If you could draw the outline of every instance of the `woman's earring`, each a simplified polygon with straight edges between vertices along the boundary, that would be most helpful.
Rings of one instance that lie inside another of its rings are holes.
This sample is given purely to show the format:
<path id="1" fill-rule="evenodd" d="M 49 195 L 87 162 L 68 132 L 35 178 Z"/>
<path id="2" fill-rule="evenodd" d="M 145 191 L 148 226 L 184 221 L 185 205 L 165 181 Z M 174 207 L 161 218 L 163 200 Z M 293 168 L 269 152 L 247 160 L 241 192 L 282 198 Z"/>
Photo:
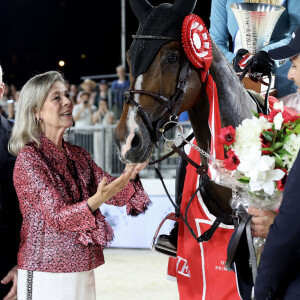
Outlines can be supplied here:
<path id="1" fill-rule="evenodd" d="M 36 121 L 37 125 L 40 129 L 42 134 L 45 134 L 46 128 L 42 118 L 40 117 L 37 119 L 36 117 Z M 42 130 L 42 125 L 44 128 L 44 130 Z"/>
<path id="2" fill-rule="evenodd" d="M 39 118 L 35 117 L 35 121 L 36 125 L 37 125 L 42 122 L 42 118 L 40 116 Z"/>

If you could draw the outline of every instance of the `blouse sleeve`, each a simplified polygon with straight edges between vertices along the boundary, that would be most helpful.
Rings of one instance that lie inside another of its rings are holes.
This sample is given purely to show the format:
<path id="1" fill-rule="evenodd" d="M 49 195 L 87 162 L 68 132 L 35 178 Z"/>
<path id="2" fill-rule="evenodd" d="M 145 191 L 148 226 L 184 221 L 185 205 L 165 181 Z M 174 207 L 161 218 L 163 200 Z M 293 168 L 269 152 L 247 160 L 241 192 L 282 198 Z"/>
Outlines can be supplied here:
<path id="1" fill-rule="evenodd" d="M 121 191 L 110 199 L 106 204 L 118 206 L 122 206 L 126 205 L 127 214 L 134 216 L 146 211 L 151 202 L 148 195 L 144 190 L 141 182 L 138 178 L 138 180 L 129 182 L 127 186 L 124 187 L 122 191 Z M 97 187 L 103 177 L 107 177 L 109 183 L 110 182 L 116 179 L 116 178 L 103 171 L 92 159 L 88 153 L 86 153 L 87 156 L 95 177 Z"/>
<path id="2" fill-rule="evenodd" d="M 67 197 L 63 197 L 54 185 L 52 179 L 52 175 L 45 162 L 33 153 L 25 152 L 21 152 L 18 157 L 15 165 L 14 174 L 14 183 L 18 198 L 20 203 L 20 207 L 23 214 L 28 210 L 33 209 L 41 211 L 46 223 L 60 231 L 73 231 L 78 232 L 83 230 L 96 228 L 96 222 L 95 217 L 88 208 L 87 201 L 82 201 L 76 204 L 68 205 L 65 201 Z"/>

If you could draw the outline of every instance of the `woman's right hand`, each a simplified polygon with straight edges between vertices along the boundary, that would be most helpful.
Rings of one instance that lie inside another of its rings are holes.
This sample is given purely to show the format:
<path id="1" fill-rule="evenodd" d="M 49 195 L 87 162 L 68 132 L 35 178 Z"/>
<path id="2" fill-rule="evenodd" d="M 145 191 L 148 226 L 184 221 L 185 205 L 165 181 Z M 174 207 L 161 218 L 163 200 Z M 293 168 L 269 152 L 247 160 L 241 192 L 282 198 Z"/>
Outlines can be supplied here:
<path id="1" fill-rule="evenodd" d="M 109 183 L 107 183 L 107 178 L 105 177 L 101 180 L 98 186 L 97 191 L 92 197 L 87 200 L 88 205 L 91 211 L 93 212 L 97 209 L 104 203 L 110 199 L 115 195 L 121 191 L 129 182 L 135 171 L 135 168 L 130 168 L 132 169 L 127 169 L 122 175 L 113 181 Z"/>

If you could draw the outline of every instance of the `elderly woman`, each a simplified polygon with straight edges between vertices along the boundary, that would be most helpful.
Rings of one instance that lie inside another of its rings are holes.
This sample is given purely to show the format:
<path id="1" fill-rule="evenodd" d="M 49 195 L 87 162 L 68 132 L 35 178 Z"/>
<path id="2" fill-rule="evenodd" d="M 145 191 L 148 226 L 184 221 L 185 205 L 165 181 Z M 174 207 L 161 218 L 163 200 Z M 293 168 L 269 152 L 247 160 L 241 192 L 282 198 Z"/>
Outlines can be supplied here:
<path id="1" fill-rule="evenodd" d="M 64 131 L 73 124 L 72 117 L 73 104 L 65 87 L 63 77 L 58 72 L 52 71 L 34 77 L 27 82 L 21 91 L 15 125 L 9 144 L 10 151 L 17 156 L 14 172 L 14 182 L 19 200 L 23 221 L 21 232 L 21 239 L 18 256 L 18 299 L 51 300 L 67 299 L 72 300 L 87 299 L 91 300 L 95 299 L 95 292 L 94 269 L 104 263 L 103 248 L 113 239 L 113 230 L 105 220 L 99 208 L 101 204 L 106 203 L 120 206 L 127 205 L 127 214 L 136 215 L 146 210 L 150 201 L 139 180 L 137 174 L 145 165 L 127 166 L 124 173 L 116 179 L 106 173 L 94 163 L 90 156 L 84 149 L 68 143 L 63 140 Z"/>

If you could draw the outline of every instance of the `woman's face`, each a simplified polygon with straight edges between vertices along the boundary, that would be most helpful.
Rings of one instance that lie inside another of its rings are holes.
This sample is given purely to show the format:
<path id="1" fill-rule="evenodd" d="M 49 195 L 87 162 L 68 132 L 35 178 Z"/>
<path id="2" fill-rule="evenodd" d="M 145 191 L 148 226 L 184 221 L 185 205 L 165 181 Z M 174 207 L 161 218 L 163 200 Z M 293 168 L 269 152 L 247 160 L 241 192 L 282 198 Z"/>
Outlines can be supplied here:
<path id="1" fill-rule="evenodd" d="M 64 130 L 67 128 L 72 126 L 73 124 L 72 116 L 73 104 L 69 97 L 69 92 L 65 87 L 64 83 L 60 82 L 55 82 L 52 86 L 43 105 L 38 117 L 42 118 L 42 122 L 44 123 L 45 127 L 45 135 L 58 133 L 58 130 L 62 129 Z M 41 129 L 43 130 L 43 125 Z"/>

